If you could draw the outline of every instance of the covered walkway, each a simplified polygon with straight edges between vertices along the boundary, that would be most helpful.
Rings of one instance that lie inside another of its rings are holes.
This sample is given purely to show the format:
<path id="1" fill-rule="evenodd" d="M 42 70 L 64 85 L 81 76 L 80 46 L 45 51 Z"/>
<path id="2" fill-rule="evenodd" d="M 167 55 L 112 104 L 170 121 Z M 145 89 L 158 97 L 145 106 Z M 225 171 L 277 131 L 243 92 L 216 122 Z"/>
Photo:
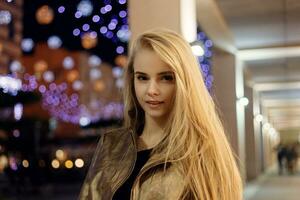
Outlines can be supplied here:
<path id="1" fill-rule="evenodd" d="M 269 170 L 263 175 L 256 180 L 247 184 L 244 196 L 244 200 L 300 200 L 300 171 L 298 170 L 296 174 L 291 175 L 285 172 L 283 175 L 278 175 L 276 167 L 274 167 Z"/>

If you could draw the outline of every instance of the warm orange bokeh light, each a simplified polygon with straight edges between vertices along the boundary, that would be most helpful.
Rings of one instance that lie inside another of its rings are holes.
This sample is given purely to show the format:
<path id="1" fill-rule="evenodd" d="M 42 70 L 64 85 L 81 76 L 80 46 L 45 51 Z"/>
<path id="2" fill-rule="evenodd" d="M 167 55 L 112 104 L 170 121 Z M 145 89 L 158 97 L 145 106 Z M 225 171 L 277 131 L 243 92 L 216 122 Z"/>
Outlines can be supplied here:
<path id="1" fill-rule="evenodd" d="M 94 36 L 90 33 L 85 33 L 82 37 L 81 42 L 82 46 L 86 49 L 90 49 L 96 46 L 98 41 L 97 36 Z"/>
<path id="2" fill-rule="evenodd" d="M 34 65 L 34 68 L 35 72 L 43 72 L 47 70 L 48 68 L 48 64 L 47 62 L 43 60 L 41 60 L 37 61 Z"/>
<path id="3" fill-rule="evenodd" d="M 127 64 L 127 56 L 123 55 L 120 55 L 116 57 L 115 62 L 116 65 L 121 67 L 125 67 Z"/>
<path id="4" fill-rule="evenodd" d="M 59 149 L 55 152 L 55 154 L 57 159 L 61 161 L 65 160 L 66 158 L 66 154 L 63 150 Z"/>
<path id="5" fill-rule="evenodd" d="M 71 160 L 67 160 L 65 163 L 65 167 L 69 169 L 73 168 L 73 164 L 74 165 L 72 161 Z"/>
<path id="6" fill-rule="evenodd" d="M 1 155 L 0 158 L 0 172 L 1 172 L 7 167 L 8 163 L 8 159 L 5 155 Z"/>
<path id="7" fill-rule="evenodd" d="M 105 89 L 105 85 L 103 81 L 99 80 L 98 80 L 94 82 L 94 90 L 98 92 L 100 92 L 104 90 Z"/>
<path id="8" fill-rule="evenodd" d="M 28 160 L 24 160 L 23 159 L 22 164 L 24 168 L 28 168 L 29 166 L 29 164 Z"/>
<path id="9" fill-rule="evenodd" d="M 68 72 L 67 76 L 67 80 L 70 82 L 73 82 L 79 78 L 79 72 L 76 70 L 70 70 L 72 71 Z"/>
<path id="10" fill-rule="evenodd" d="M 36 20 L 37 20 L 39 24 L 43 24 L 45 25 L 51 23 L 53 21 L 54 15 L 53 11 L 49 6 L 45 5 L 41 7 L 37 10 L 36 15 Z"/>

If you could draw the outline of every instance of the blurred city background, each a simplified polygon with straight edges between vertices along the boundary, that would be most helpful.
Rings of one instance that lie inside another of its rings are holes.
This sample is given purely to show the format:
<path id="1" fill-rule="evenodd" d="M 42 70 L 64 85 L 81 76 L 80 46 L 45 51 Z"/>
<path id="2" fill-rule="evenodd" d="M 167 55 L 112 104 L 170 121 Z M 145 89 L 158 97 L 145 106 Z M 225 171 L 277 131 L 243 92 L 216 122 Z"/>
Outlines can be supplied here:
<path id="1" fill-rule="evenodd" d="M 163 27 L 171 29 L 183 35 L 191 45 L 196 56 L 207 87 L 219 108 L 232 147 L 236 154 L 245 187 L 244 200 L 294 200 L 299 199 L 300 174 L 298 161 L 300 134 L 300 0 L 150 0 L 0 0 L 0 200 L 44 199 L 46 200 L 75 199 L 78 195 L 99 137 L 103 132 L 122 125 L 123 108 L 122 95 L 123 82 L 122 75 L 127 62 L 128 48 L 132 39 L 145 30 L 156 27 Z"/>

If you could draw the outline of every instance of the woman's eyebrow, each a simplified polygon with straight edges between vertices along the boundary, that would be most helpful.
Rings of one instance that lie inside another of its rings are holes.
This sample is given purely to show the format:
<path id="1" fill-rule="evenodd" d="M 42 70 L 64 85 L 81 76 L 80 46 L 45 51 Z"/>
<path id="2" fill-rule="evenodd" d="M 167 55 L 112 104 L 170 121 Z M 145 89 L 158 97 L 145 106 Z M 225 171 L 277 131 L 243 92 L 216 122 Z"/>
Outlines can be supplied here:
<path id="1" fill-rule="evenodd" d="M 165 75 L 174 74 L 173 71 L 165 71 L 158 73 L 158 75 Z"/>
<path id="2" fill-rule="evenodd" d="M 134 73 L 134 74 L 138 74 L 147 75 L 146 73 L 138 71 L 137 71 L 135 72 Z"/>
<path id="3" fill-rule="evenodd" d="M 171 71 L 163 71 L 156 74 L 160 75 L 164 75 L 175 74 Z M 146 75 L 148 74 L 143 72 L 137 71 L 133 73 L 136 74 Z"/>

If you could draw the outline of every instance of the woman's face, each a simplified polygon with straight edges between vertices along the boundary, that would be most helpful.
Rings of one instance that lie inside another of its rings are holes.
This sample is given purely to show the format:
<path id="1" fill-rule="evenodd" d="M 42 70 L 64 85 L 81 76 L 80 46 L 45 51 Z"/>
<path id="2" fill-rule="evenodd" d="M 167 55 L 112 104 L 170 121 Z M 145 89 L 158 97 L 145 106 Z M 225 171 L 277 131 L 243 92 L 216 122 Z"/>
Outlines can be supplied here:
<path id="1" fill-rule="evenodd" d="M 134 86 L 137 99 L 140 105 L 145 112 L 146 117 L 149 117 L 157 119 L 167 117 L 171 110 L 173 105 L 173 101 L 175 93 L 175 78 L 174 74 L 169 66 L 163 61 L 160 58 L 154 51 L 146 49 L 141 49 L 136 55 L 134 61 Z"/>

